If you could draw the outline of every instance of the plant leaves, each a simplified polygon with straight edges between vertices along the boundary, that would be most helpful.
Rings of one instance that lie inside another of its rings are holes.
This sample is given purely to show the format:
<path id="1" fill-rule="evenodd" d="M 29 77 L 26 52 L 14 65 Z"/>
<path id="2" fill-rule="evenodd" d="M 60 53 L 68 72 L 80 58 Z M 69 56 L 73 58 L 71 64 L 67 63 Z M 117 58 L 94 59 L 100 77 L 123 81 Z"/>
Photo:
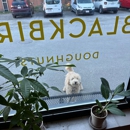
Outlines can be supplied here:
<path id="1" fill-rule="evenodd" d="M 122 96 L 130 96 L 130 90 L 125 90 L 127 91 L 123 91 L 119 93 L 117 93 L 117 95 Z"/>
<path id="2" fill-rule="evenodd" d="M 12 72 L 7 68 L 4 66 L 0 64 L 0 75 L 6 79 L 12 82 L 13 84 L 18 85 L 18 82 L 16 78 Z"/>
<path id="3" fill-rule="evenodd" d="M 115 107 L 110 107 L 106 109 L 111 112 L 113 114 L 120 115 L 121 116 L 125 116 L 125 113 L 123 112 L 119 109 Z"/>
<path id="4" fill-rule="evenodd" d="M 50 88 L 54 90 L 62 93 L 62 91 L 60 91 L 57 87 L 53 86 L 51 87 Z"/>
<path id="5" fill-rule="evenodd" d="M 20 83 L 20 89 L 24 98 L 28 98 L 30 93 L 30 90 L 32 90 L 30 83 L 27 79 L 23 79 Z"/>
<path id="6" fill-rule="evenodd" d="M 0 104 L 6 106 L 8 106 L 8 103 L 5 98 L 1 95 L 0 96 Z"/>
<path id="7" fill-rule="evenodd" d="M 114 91 L 114 93 L 112 94 L 116 95 L 124 90 L 125 84 L 123 83 L 119 85 L 118 85 Z"/>
<path id="8" fill-rule="evenodd" d="M 40 99 L 39 100 L 40 103 L 43 109 L 44 107 L 47 111 L 49 109 L 47 104 L 44 100 Z"/>
<path id="9" fill-rule="evenodd" d="M 33 130 L 41 130 L 38 126 L 34 124 L 33 126 Z"/>
<path id="10" fill-rule="evenodd" d="M 2 53 L 1 55 L 0 53 L 0 58 L 3 57 Z"/>
<path id="11" fill-rule="evenodd" d="M 19 97 L 17 93 L 14 93 L 14 98 L 18 101 L 19 101 Z"/>
<path id="12" fill-rule="evenodd" d="M 17 78 L 21 78 L 23 76 L 19 74 L 15 74 L 13 75 Z"/>
<path id="13" fill-rule="evenodd" d="M 115 100 L 111 100 L 112 103 L 119 103 L 119 101 Z"/>
<path id="14" fill-rule="evenodd" d="M 48 84 L 44 83 L 42 84 L 48 88 L 50 88 Z"/>
<path id="15" fill-rule="evenodd" d="M 39 73 L 42 74 L 43 74 L 43 73 L 46 69 L 46 67 L 42 67 L 44 66 L 40 67 Z"/>
<path id="16" fill-rule="evenodd" d="M 106 108 L 106 109 L 112 107 L 117 107 L 117 105 L 112 103 L 110 104 L 108 104 Z"/>
<path id="17" fill-rule="evenodd" d="M 104 86 L 110 91 L 108 92 L 111 92 L 110 87 L 108 82 L 105 78 L 101 78 L 101 81 Z"/>
<path id="18" fill-rule="evenodd" d="M 49 96 L 48 92 L 41 83 L 33 79 L 29 79 L 29 78 L 27 79 L 31 82 L 30 83 L 34 89 L 36 91 L 40 92 L 46 96 L 50 97 Z"/>
<path id="19" fill-rule="evenodd" d="M 101 84 L 101 93 L 103 97 L 107 100 L 109 97 L 109 89 L 103 84 Z"/>
<path id="20" fill-rule="evenodd" d="M 4 108 L 3 113 L 3 117 L 5 121 L 8 119 L 8 116 L 10 112 L 10 106 L 8 106 Z"/>
<path id="21" fill-rule="evenodd" d="M 27 66 L 24 66 L 21 70 L 21 74 L 25 77 L 27 75 L 28 71 L 28 70 Z"/>
<path id="22" fill-rule="evenodd" d="M 9 129 L 10 129 L 14 126 L 18 124 L 21 119 L 19 114 L 15 114 L 11 119 L 11 121 Z"/>
<path id="23" fill-rule="evenodd" d="M 103 108 L 101 103 L 96 99 L 96 103 L 98 106 L 98 107 L 102 109 Z"/>
<path id="24" fill-rule="evenodd" d="M 19 110 L 20 108 L 19 104 L 20 106 L 20 104 L 13 103 L 9 103 L 9 105 L 11 108 L 11 109 L 15 110 Z"/>

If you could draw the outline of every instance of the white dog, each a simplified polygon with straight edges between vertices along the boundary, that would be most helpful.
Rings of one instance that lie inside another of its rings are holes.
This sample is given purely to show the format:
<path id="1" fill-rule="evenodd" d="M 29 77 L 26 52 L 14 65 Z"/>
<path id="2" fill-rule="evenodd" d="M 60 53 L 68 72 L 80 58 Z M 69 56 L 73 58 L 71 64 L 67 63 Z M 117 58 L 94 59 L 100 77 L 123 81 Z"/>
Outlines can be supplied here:
<path id="1" fill-rule="evenodd" d="M 81 76 L 77 73 L 75 73 L 72 67 L 67 67 L 69 66 L 65 67 L 65 69 L 69 72 L 66 74 L 65 81 L 65 85 L 63 89 L 64 92 L 66 92 L 66 94 L 75 94 L 81 92 L 79 91 L 83 89 L 83 87 L 81 81 Z"/>

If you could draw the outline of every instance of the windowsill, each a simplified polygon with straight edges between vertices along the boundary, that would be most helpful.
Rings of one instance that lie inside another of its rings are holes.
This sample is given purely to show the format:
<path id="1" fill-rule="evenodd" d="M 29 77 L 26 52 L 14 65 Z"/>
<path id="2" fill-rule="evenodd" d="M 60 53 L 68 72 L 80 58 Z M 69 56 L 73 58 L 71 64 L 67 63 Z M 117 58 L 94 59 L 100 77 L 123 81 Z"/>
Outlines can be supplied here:
<path id="1" fill-rule="evenodd" d="M 48 130 L 74 130 L 78 129 L 85 130 L 92 130 L 94 129 L 90 127 L 89 122 L 89 116 L 85 116 L 81 117 L 73 118 L 69 119 L 60 121 L 56 121 L 50 122 L 45 123 L 45 125 L 47 129 Z M 119 128 L 125 128 L 125 130 L 130 129 L 130 109 L 124 109 L 126 110 L 122 110 L 124 111 L 126 115 L 125 117 L 123 116 L 119 116 L 111 114 L 109 114 L 106 120 L 107 124 L 107 128 L 105 129 L 109 130 L 113 130 L 112 129 L 116 130 L 117 127 L 118 129 L 119 130 Z"/>
<path id="2" fill-rule="evenodd" d="M 76 129 L 85 130 L 93 130 L 93 129 L 89 124 L 89 116 L 83 116 L 81 117 L 73 118 L 69 117 L 71 118 L 63 120 L 62 119 L 57 121 L 45 122 L 44 124 L 47 129 L 45 130 L 78 130 Z M 106 129 L 109 130 L 120 130 L 124 129 L 126 130 L 130 130 L 130 108 L 122 110 L 125 112 L 126 116 L 120 116 L 114 115 L 109 113 L 108 117 L 106 119 L 107 125 Z M 17 127 L 18 128 L 11 129 L 14 130 L 22 130 Z M 4 130 L 6 130 L 5 128 Z"/>

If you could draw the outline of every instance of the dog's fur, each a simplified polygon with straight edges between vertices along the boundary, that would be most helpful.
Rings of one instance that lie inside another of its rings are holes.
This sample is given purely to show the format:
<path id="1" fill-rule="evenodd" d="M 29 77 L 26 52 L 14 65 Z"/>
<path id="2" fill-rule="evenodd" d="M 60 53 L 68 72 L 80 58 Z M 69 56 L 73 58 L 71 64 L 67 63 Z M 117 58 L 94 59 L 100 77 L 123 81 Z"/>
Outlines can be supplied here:
<path id="1" fill-rule="evenodd" d="M 63 90 L 65 92 L 67 93 L 65 94 L 75 94 L 81 92 L 79 91 L 83 89 L 83 87 L 81 81 L 81 77 L 78 73 L 74 72 L 73 68 L 68 66 L 64 68 L 69 72 L 66 74 L 65 80 L 65 84 Z"/>

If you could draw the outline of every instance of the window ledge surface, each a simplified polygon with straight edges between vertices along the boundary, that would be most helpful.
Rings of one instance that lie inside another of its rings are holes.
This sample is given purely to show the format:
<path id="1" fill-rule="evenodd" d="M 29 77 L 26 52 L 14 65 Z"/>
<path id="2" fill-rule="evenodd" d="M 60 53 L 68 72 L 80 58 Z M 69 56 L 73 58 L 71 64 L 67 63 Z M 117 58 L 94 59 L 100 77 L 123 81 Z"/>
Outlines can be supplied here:
<path id="1" fill-rule="evenodd" d="M 70 119 L 62 120 L 61 118 L 60 122 L 58 119 L 58 121 L 46 122 L 44 124 L 46 128 L 46 130 L 79 130 L 77 129 L 84 130 L 93 130 L 93 129 L 89 124 L 89 116 L 81 116 L 83 117 L 71 118 L 70 116 Z M 109 130 L 120 130 L 124 129 L 126 130 L 130 130 L 130 108 L 123 110 L 125 112 L 126 116 L 119 116 L 111 114 L 109 114 L 106 120 L 107 124 L 107 125 L 106 129 Z M 22 129 L 16 128 L 11 129 L 14 130 L 20 130 Z M 5 128 L 4 130 L 6 130 Z"/>
<path id="2" fill-rule="evenodd" d="M 79 130 L 77 129 L 84 130 L 93 130 L 93 129 L 89 124 L 89 116 L 82 116 L 84 117 L 71 118 L 67 120 L 57 121 L 56 121 L 45 123 L 46 128 L 48 129 L 46 130 Z M 126 110 L 122 110 L 125 112 L 126 116 L 119 116 L 111 114 L 109 114 L 106 120 L 107 124 L 107 125 L 106 129 L 108 130 L 112 130 L 113 128 L 113 130 L 125 128 L 125 130 L 128 130 L 126 129 L 130 130 L 130 109 L 124 109 Z"/>

